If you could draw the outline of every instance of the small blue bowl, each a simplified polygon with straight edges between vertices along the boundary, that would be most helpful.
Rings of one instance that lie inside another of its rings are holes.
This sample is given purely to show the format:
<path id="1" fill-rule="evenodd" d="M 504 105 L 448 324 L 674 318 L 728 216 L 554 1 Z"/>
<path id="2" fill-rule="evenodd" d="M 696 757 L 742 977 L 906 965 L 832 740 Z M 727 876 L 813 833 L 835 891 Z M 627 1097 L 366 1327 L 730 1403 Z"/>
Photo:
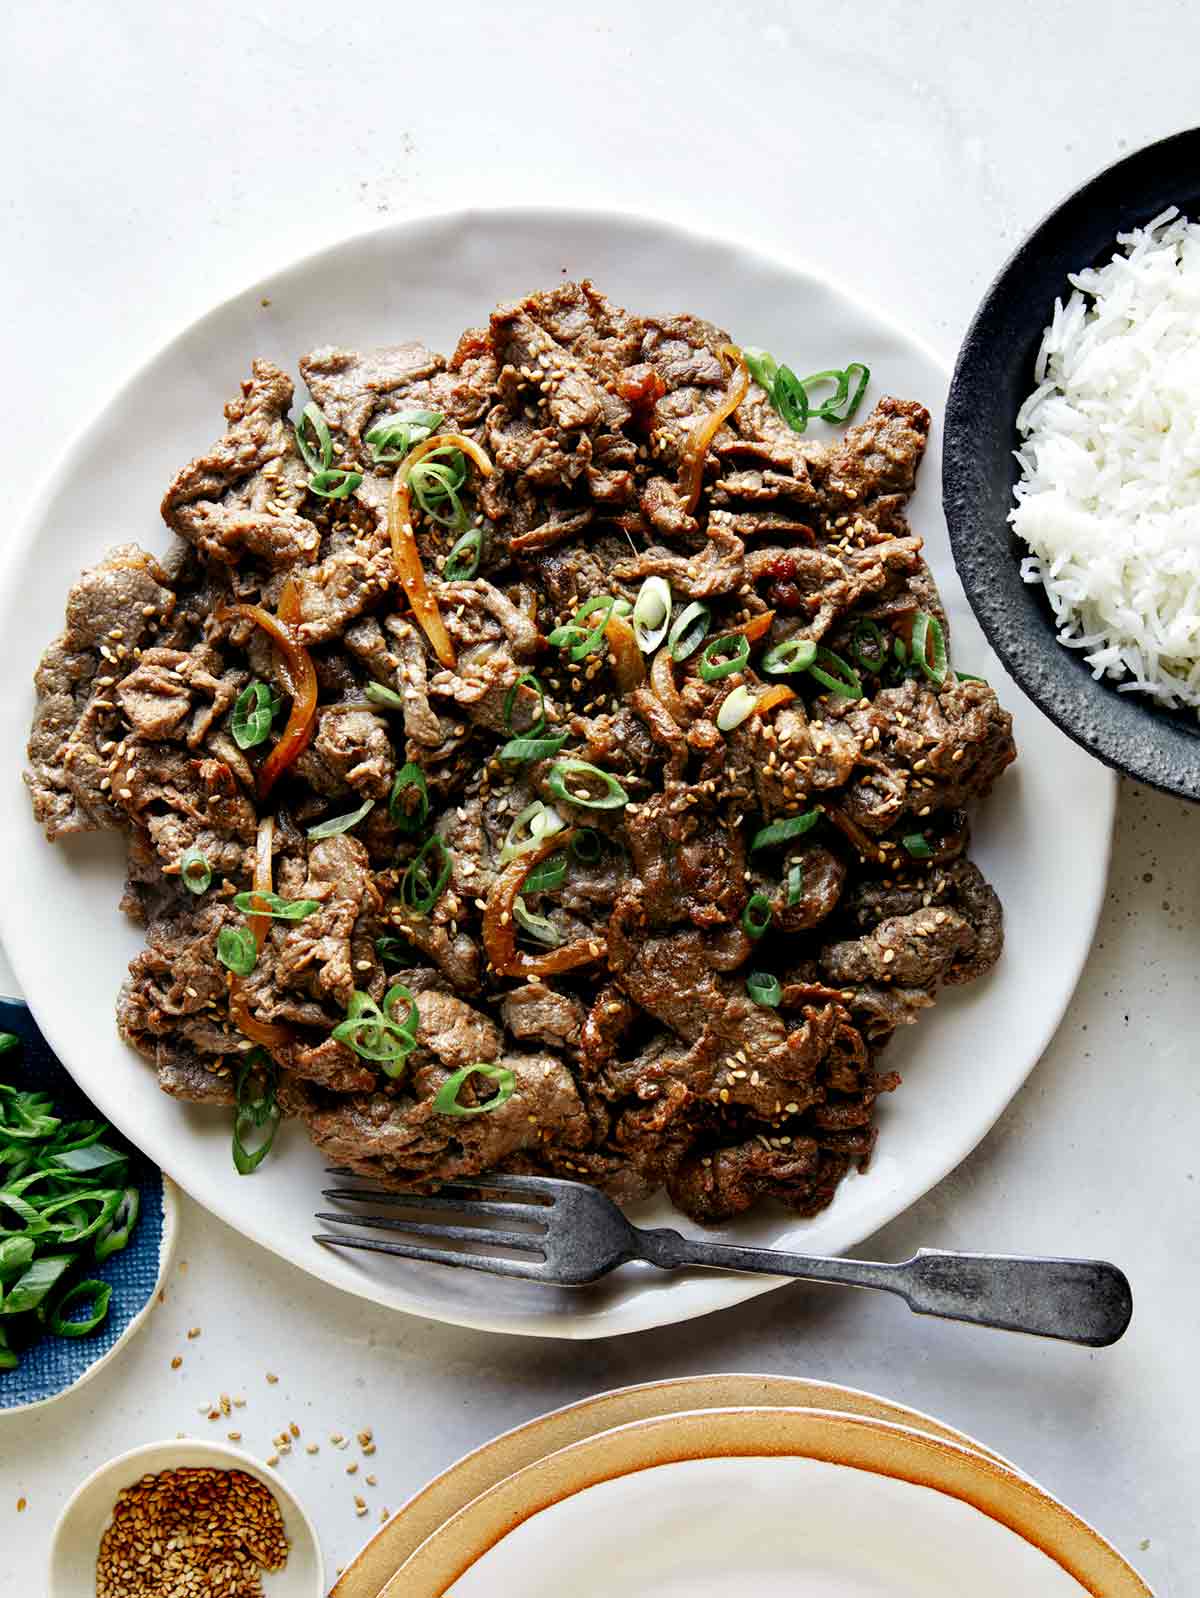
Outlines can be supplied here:
<path id="1" fill-rule="evenodd" d="M 143 1322 L 153 1305 L 173 1253 L 177 1214 L 173 1185 L 136 1150 L 131 1150 L 130 1182 L 140 1188 L 140 1217 L 127 1247 L 101 1264 L 91 1266 L 88 1273 L 113 1285 L 108 1316 L 95 1333 L 77 1339 L 47 1335 L 22 1353 L 16 1370 L 0 1372 L 0 1412 L 23 1409 L 55 1399 L 91 1376 Z M 45 1043 L 25 1003 L 0 998 L 0 1032 L 16 1033 L 22 1041 L 21 1049 L 3 1056 L 3 1078 L 22 1089 L 48 1092 L 69 1118 L 101 1118 Z M 130 1147 L 114 1130 L 109 1143 Z"/>

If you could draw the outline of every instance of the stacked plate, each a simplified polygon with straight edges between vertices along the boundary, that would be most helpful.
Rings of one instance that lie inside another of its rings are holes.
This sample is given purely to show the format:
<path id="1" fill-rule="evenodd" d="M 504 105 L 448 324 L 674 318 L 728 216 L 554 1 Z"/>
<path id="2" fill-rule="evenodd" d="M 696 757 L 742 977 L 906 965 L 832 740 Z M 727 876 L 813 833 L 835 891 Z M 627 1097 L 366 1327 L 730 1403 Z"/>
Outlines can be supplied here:
<path id="1" fill-rule="evenodd" d="M 469 1455 L 419 1493 L 382 1529 L 339 1580 L 330 1598 L 490 1598 L 519 1591 L 523 1598 L 651 1598 L 743 1598 L 746 1593 L 793 1598 L 976 1598 L 1151 1598 L 1149 1587 L 1102 1537 L 1011 1465 L 966 1436 L 908 1408 L 860 1392 L 799 1379 L 727 1375 L 647 1385 L 607 1394 L 534 1421 Z"/>

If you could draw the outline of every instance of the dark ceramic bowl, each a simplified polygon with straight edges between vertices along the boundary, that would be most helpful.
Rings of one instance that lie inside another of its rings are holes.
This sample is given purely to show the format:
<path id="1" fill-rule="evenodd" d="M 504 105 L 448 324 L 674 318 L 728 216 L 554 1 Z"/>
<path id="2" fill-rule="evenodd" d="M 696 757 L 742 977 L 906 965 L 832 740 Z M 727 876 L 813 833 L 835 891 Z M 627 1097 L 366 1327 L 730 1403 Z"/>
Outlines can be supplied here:
<path id="1" fill-rule="evenodd" d="M 1200 128 L 1149 145 L 1104 171 L 1071 195 L 1032 232 L 998 274 L 975 316 L 958 357 L 947 404 L 942 488 L 953 553 L 964 590 L 993 648 L 1025 692 L 1069 737 L 1110 766 L 1155 786 L 1200 801 L 1200 719 L 1193 710 L 1164 711 L 1142 696 L 1118 692 L 1112 679 L 1094 680 L 1080 653 L 1059 644 L 1044 589 L 1021 581 L 1019 565 L 1027 550 L 1006 522 L 1017 478 L 1015 417 L 1034 384 L 1034 363 L 1056 297 L 1067 297 L 1067 273 L 1108 260 L 1116 249 L 1115 236 L 1147 222 L 1172 204 L 1194 219 L 1200 218 Z"/>

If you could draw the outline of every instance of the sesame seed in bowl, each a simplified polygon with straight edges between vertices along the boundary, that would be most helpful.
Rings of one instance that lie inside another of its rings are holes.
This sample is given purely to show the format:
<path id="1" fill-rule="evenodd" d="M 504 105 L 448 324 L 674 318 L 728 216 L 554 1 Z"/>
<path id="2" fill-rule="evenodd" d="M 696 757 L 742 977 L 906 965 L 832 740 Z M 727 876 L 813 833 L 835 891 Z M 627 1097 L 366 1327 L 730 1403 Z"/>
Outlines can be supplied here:
<path id="1" fill-rule="evenodd" d="M 52 1537 L 47 1598 L 319 1598 L 325 1591 L 323 1560 L 315 1529 L 294 1495 L 277 1474 L 240 1449 L 221 1444 L 183 1439 L 145 1445 L 109 1461 L 79 1486 L 62 1511 Z"/>

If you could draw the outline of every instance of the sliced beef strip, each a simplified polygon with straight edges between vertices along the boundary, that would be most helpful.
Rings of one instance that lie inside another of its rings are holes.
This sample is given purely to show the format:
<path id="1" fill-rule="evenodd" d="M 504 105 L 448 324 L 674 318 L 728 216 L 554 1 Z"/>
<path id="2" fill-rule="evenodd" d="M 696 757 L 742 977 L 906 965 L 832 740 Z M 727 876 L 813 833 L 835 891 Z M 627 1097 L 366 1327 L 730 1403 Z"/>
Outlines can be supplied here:
<path id="1" fill-rule="evenodd" d="M 112 790 L 129 823 L 145 831 L 158 854 L 164 874 L 177 877 L 181 855 L 194 849 L 202 853 L 215 876 L 238 881 L 247 875 L 258 825 L 254 806 L 225 762 L 212 756 L 202 757 L 177 744 L 146 743 L 130 738 L 113 760 Z"/>
<path id="2" fill-rule="evenodd" d="M 969 922 L 955 911 L 930 907 L 906 915 L 887 917 L 862 938 L 831 944 L 820 952 L 821 967 L 835 985 L 896 982 L 905 987 L 931 986 L 973 952 L 978 938 Z"/>
<path id="3" fill-rule="evenodd" d="M 327 346 L 300 357 L 299 369 L 315 402 L 319 405 L 331 430 L 341 435 L 356 459 L 360 458 L 365 434 L 373 421 L 394 413 L 431 408 L 431 378 L 445 367 L 445 361 L 417 341 L 362 352 Z"/>
<path id="4" fill-rule="evenodd" d="M 114 695 L 128 724 L 146 742 L 180 737 L 192 749 L 202 744 L 215 724 L 228 712 L 249 678 L 243 670 L 227 669 L 216 651 L 201 643 L 189 652 L 159 647 L 144 650 L 136 666 L 119 682 Z"/>
<path id="5" fill-rule="evenodd" d="M 574 996 L 556 991 L 539 981 L 530 981 L 506 995 L 500 1007 L 505 1027 L 511 1036 L 522 1043 L 537 1042 L 553 1049 L 572 1049 L 579 1043 L 584 1017 L 583 1005 Z"/>
<path id="6" fill-rule="evenodd" d="M 613 568 L 613 576 L 626 583 L 639 583 L 650 575 L 668 578 L 674 594 L 692 600 L 702 600 L 739 593 L 747 581 L 744 543 L 729 528 L 723 516 L 719 521 L 710 518 L 707 540 L 697 552 L 680 554 L 655 544 L 632 558 L 619 560 Z"/>
<path id="7" fill-rule="evenodd" d="M 289 567 L 315 559 L 320 543 L 320 531 L 304 512 L 308 496 L 308 469 L 297 448 L 288 415 L 294 395 L 292 380 L 270 361 L 257 359 L 239 395 L 224 407 L 229 429 L 207 452 L 197 457 L 174 478 L 162 502 L 162 514 L 169 527 L 197 548 L 203 559 L 231 565 L 248 556 L 273 568 Z"/>
<path id="8" fill-rule="evenodd" d="M 899 494 L 907 498 L 914 490 L 916 472 L 926 449 L 930 424 L 929 411 L 919 403 L 883 397 L 864 421 L 848 430 L 841 441 L 832 447 L 820 468 L 821 488 L 834 502 L 868 510 L 872 502 L 882 497 Z"/>
<path id="9" fill-rule="evenodd" d="M 352 937 L 360 917 L 377 915 L 383 900 L 374 882 L 366 849 L 356 838 L 344 833 L 311 843 L 303 868 L 297 860 L 284 863 L 276 875 L 282 895 L 291 899 L 314 899 L 319 907 L 297 922 L 275 922 L 270 932 L 271 961 L 262 961 L 246 981 L 247 994 L 256 1000 L 264 979 L 277 988 L 300 992 L 344 1015 L 355 989 L 366 985 L 356 969 Z"/>
<path id="10" fill-rule="evenodd" d="M 116 547 L 100 564 L 84 572 L 72 587 L 67 600 L 64 633 L 46 650 L 35 673 L 36 704 L 28 748 L 30 770 L 25 775 L 36 817 L 51 841 L 65 834 L 127 825 L 126 817 L 110 797 L 111 751 L 124 730 L 119 724 L 114 686 L 136 660 L 132 651 L 144 647 L 175 606 L 176 596 L 154 559 L 134 544 Z"/>
<path id="11" fill-rule="evenodd" d="M 331 706 L 318 711 L 313 739 L 295 762 L 295 773 L 318 793 L 333 799 L 349 796 L 385 800 L 389 795 L 395 771 L 395 758 L 383 719 L 372 711 Z"/>

